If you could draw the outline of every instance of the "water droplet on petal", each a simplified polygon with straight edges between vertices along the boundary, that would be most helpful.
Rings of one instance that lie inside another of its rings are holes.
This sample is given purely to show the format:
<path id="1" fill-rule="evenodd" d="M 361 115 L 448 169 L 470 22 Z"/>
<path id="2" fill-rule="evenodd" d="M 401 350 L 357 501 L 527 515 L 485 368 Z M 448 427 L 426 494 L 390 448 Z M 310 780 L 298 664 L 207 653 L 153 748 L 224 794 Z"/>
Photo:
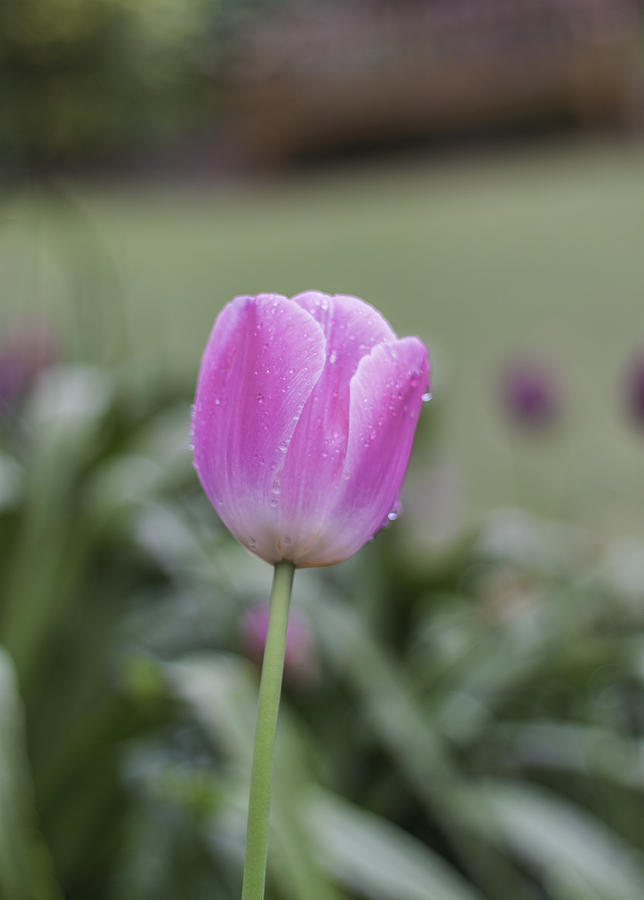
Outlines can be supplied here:
<path id="1" fill-rule="evenodd" d="M 329 356 L 329 361 L 332 365 L 333 364 L 337 361 L 337 352 L 334 350 L 332 350 Z"/>
<path id="2" fill-rule="evenodd" d="M 253 537 L 249 537 L 247 540 L 247 545 L 250 550 L 252 550 L 256 549 L 257 545 L 256 541 Z"/>
<path id="3" fill-rule="evenodd" d="M 432 398 L 432 394 L 430 391 L 426 391 L 422 396 L 422 401 L 425 402 L 429 402 Z"/>

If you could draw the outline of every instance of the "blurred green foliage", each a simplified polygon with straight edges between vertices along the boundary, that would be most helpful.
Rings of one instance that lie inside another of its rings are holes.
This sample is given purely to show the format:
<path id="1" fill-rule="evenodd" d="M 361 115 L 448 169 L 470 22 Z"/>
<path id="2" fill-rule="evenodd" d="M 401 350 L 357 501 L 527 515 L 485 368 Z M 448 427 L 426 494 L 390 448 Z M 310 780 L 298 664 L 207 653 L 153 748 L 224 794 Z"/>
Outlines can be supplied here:
<path id="1" fill-rule="evenodd" d="M 377 900 L 638 900 L 644 880 L 643 790 L 644 546 L 617 540 L 601 544 L 584 530 L 514 512 L 492 515 L 439 553 L 410 554 L 403 518 L 342 567 L 296 574 L 294 604 L 308 617 L 315 642 L 316 676 L 286 682 L 278 741 L 269 894 L 272 900 L 334 900 L 367 897 Z M 190 468 L 188 393 L 178 385 L 135 396 L 118 377 L 94 367 L 76 365 L 50 370 L 12 411 L 3 408 L 0 483 L 0 895 L 15 900 L 38 898 L 238 898 L 258 673 L 241 640 L 243 610 L 266 601 L 271 570 L 236 544 L 218 523 Z"/>
<path id="2" fill-rule="evenodd" d="M 108 159 L 117 151 L 126 158 L 142 146 L 148 148 L 179 133 L 185 134 L 203 123 L 213 98 L 209 74 L 216 62 L 215 17 L 220 5 L 209 0 L 164 0 L 160 2 L 124 0 L 7 0 L 0 5 L 0 139 L 4 160 L 37 163 L 89 159 Z"/>
<path id="3" fill-rule="evenodd" d="M 37 170 L 81 163 L 140 162 L 140 153 L 147 162 L 176 145 L 190 146 L 193 141 L 207 140 L 216 132 L 227 82 L 227 69 L 236 51 L 235 39 L 239 28 L 256 15 L 269 15 L 287 0 L 23 0 L 4 0 L 0 6 L 0 164 Z"/>

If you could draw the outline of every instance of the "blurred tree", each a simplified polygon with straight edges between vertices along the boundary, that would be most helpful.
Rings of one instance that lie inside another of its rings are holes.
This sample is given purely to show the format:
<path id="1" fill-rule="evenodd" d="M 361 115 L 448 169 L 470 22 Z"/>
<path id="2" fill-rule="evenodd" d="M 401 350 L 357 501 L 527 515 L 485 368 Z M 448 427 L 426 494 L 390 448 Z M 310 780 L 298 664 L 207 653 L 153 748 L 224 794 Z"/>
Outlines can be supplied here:
<path id="1" fill-rule="evenodd" d="M 117 151 L 121 154 L 190 129 L 198 110 L 202 119 L 208 81 L 208 63 L 215 46 L 210 38 L 218 5 L 210 0 L 164 0 L 160 2 L 124 0 L 7 0 L 0 5 L 0 144 L 5 162 L 47 163 L 88 158 L 108 158 Z"/>

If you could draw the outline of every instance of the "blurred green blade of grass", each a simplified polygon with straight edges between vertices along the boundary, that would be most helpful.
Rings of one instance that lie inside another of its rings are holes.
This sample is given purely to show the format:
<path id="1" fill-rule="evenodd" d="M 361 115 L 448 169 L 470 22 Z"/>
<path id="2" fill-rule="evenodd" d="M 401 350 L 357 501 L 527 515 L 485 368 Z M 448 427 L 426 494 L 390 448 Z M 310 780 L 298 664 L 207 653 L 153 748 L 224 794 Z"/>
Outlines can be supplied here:
<path id="1" fill-rule="evenodd" d="M 633 849 L 602 823 L 584 811 L 542 789 L 525 784 L 490 780 L 467 788 L 460 800 L 470 806 L 473 817 L 479 817 L 494 840 L 499 840 L 520 857 L 536 867 L 542 877 L 550 895 L 557 900 L 585 900 L 589 895 L 604 900 L 641 900 L 644 881 L 644 865 Z"/>
<path id="2" fill-rule="evenodd" d="M 326 791 L 315 789 L 306 809 L 308 822 L 327 868 L 361 893 L 379 900 L 482 900 L 482 895 L 470 886 L 438 856 L 422 843 L 399 828 L 371 812 L 359 808 Z"/>
<path id="3" fill-rule="evenodd" d="M 8 655 L 0 648 L 0 895 L 8 900 L 62 900 L 63 896 L 55 880 L 51 859 L 37 831 L 33 793 L 26 751 L 22 705 L 18 694 L 13 665 Z"/>
<path id="4" fill-rule="evenodd" d="M 498 741 L 498 749 L 509 755 L 514 764 L 529 769 L 537 769 L 579 773 L 590 779 L 604 778 L 636 791 L 644 792 L 644 741 L 618 735 L 608 729 L 586 724 L 540 720 L 536 719 L 530 722 L 506 721 L 498 724 L 493 730 L 492 741 Z"/>

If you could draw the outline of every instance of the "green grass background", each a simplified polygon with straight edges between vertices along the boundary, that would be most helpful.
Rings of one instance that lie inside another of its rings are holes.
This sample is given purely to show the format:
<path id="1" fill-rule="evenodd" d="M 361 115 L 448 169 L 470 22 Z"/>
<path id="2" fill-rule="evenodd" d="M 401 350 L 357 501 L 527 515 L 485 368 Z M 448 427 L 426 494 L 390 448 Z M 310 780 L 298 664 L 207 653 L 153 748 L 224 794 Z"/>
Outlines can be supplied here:
<path id="1" fill-rule="evenodd" d="M 58 182 L 51 195 L 23 190 L 3 196 L 0 232 L 1 322 L 17 312 L 43 306 L 71 325 L 70 349 L 102 358 L 124 348 L 128 374 L 137 382 L 177 375 L 191 385 L 211 323 L 224 303 L 236 294 L 274 291 L 289 294 L 312 288 L 359 295 L 381 308 L 399 334 L 418 333 L 428 344 L 434 367 L 434 400 L 424 417 L 433 424 L 438 439 L 418 446 L 411 478 L 429 480 L 438 469 L 451 485 L 447 511 L 437 502 L 435 518 L 457 519 L 474 511 L 521 501 L 546 514 L 578 517 L 600 530 L 644 529 L 644 437 L 626 426 L 619 398 L 621 368 L 635 347 L 644 343 L 644 149 L 639 145 L 572 144 L 446 160 L 408 160 L 222 186 L 198 180 L 183 184 Z M 523 349 L 541 352 L 560 369 L 565 383 L 565 417 L 558 434 L 530 440 L 512 435 L 499 414 L 496 393 L 499 368 L 509 353 Z"/>

